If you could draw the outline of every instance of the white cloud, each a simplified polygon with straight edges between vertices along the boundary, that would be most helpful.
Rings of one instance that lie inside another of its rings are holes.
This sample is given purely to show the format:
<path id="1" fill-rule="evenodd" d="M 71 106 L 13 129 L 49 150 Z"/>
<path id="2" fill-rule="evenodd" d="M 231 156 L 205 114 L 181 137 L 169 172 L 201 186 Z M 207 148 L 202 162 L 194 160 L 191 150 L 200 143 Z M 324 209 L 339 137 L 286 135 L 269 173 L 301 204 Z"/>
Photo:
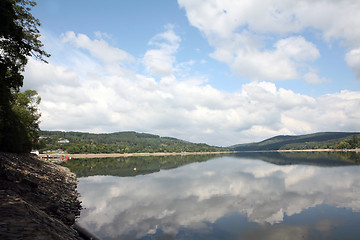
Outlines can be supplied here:
<path id="1" fill-rule="evenodd" d="M 107 39 L 111 39 L 113 37 L 109 34 L 104 32 L 97 31 L 94 33 L 96 37 L 100 39 L 105 39 L 103 38 Z"/>
<path id="2" fill-rule="evenodd" d="M 149 50 L 145 53 L 143 61 L 145 65 L 148 72 L 156 76 L 164 77 L 173 75 L 174 69 L 175 57 L 174 55 L 179 47 L 180 37 L 176 35 L 173 29 L 172 25 L 167 26 L 168 30 L 162 33 L 158 34 L 150 40 L 149 45 L 158 47 L 159 48 Z"/>
<path id="3" fill-rule="evenodd" d="M 31 79 L 31 81 L 24 81 L 24 88 L 29 89 L 37 89 L 46 86 L 52 86 L 60 84 L 62 85 L 77 86 L 79 85 L 79 79 L 77 73 L 73 69 L 69 67 L 65 67 L 53 64 L 54 63 L 45 64 L 39 61 L 34 60 L 33 58 L 29 58 L 28 63 L 26 69 L 26 75 L 25 75 L 27 79 Z"/>
<path id="4" fill-rule="evenodd" d="M 206 78 L 185 77 L 181 73 L 181 64 L 172 63 L 167 72 L 163 71 L 159 81 L 135 72 L 125 67 L 118 67 L 115 72 L 108 69 L 111 64 L 119 65 L 128 58 L 108 57 L 108 51 L 124 52 L 110 45 L 102 39 L 93 40 L 84 35 L 69 34 L 67 41 L 57 40 L 63 45 L 61 52 L 52 54 L 58 57 L 56 63 L 45 64 L 31 59 L 25 71 L 25 88 L 35 88 L 43 99 L 40 108 L 42 112 L 41 129 L 104 132 L 111 132 L 131 130 L 175 137 L 194 142 L 205 142 L 209 144 L 225 146 L 239 143 L 259 140 L 279 134 L 300 134 L 319 131 L 357 131 L 360 127 L 360 117 L 356 110 L 360 108 L 360 93 L 355 91 L 345 91 L 316 98 L 281 88 L 270 82 L 254 82 L 243 85 L 241 89 L 232 93 L 221 91 L 208 84 Z M 154 37 L 151 42 L 165 52 L 168 47 L 173 50 L 166 52 L 173 54 L 179 46 L 179 38 L 171 29 Z M 304 47 L 311 50 L 304 55 L 297 55 L 297 49 L 307 46 L 307 42 L 299 37 L 285 41 L 301 42 L 293 48 L 289 48 L 281 42 L 278 52 L 284 52 L 293 58 L 310 59 L 317 56 L 316 49 L 309 47 Z M 94 53 L 100 54 L 103 46 L 108 46 L 103 52 L 104 56 L 98 56 Z M 85 45 L 88 49 L 92 46 L 91 51 L 82 51 Z M 68 41 L 87 43 L 70 44 Z M 131 64 L 136 64 L 142 61 L 135 61 Z M 181 74 L 181 80 L 176 76 Z M 130 65 L 131 69 L 137 68 Z"/>
<path id="5" fill-rule="evenodd" d="M 87 35 L 83 34 L 76 34 L 70 31 L 65 33 L 62 37 L 62 41 L 65 43 L 69 43 L 73 44 L 76 48 L 81 49 L 88 51 L 91 55 L 100 61 L 100 62 L 105 64 L 105 69 L 112 73 L 118 73 L 120 66 L 121 66 L 129 62 L 134 62 L 134 57 L 130 54 L 125 51 L 111 46 L 103 39 L 97 39 L 91 40 Z M 97 37 L 101 37 L 98 32 Z"/>
<path id="6" fill-rule="evenodd" d="M 305 40 L 302 36 L 298 36 L 294 37 L 290 37 L 285 39 L 280 39 L 275 45 L 277 49 L 278 52 L 282 54 L 288 56 L 288 57 L 293 59 L 296 61 L 313 61 L 317 59 L 320 55 L 319 51 L 318 50 L 314 44 Z"/>
<path id="7" fill-rule="evenodd" d="M 232 63 L 231 62 L 231 67 L 235 72 L 241 76 L 244 76 L 253 80 L 261 80 L 265 79 L 272 80 L 296 79 L 298 75 L 295 64 L 288 58 L 281 54 L 277 52 L 267 51 L 261 52 L 256 50 L 251 52 L 243 53 L 237 55 Z"/>
<path id="8" fill-rule="evenodd" d="M 353 71 L 358 79 L 360 79 L 360 48 L 359 48 L 351 50 L 347 53 L 345 58 L 347 63 Z"/>
<path id="9" fill-rule="evenodd" d="M 312 84 L 317 84 L 325 82 L 329 82 L 329 80 L 324 77 L 319 77 L 316 70 L 311 68 L 310 67 L 310 71 L 304 75 L 304 79 L 308 82 Z"/>
<path id="10" fill-rule="evenodd" d="M 239 34 L 235 34 L 238 42 L 236 44 L 236 41 L 230 45 L 226 44 L 216 48 L 215 52 L 210 55 L 217 60 L 227 62 L 237 74 L 255 80 L 282 80 L 299 78 L 301 75 L 299 72 L 298 68 L 303 67 L 306 62 L 311 62 L 317 59 L 321 55 L 313 43 L 307 41 L 301 36 L 296 36 L 280 39 L 275 43 L 272 49 L 262 50 L 262 44 L 256 42 L 256 37 L 250 35 L 246 33 L 245 36 Z M 255 38 L 255 44 L 253 41 Z"/>
<path id="11" fill-rule="evenodd" d="M 320 56 L 319 51 L 314 44 L 299 35 L 310 29 L 317 31 L 325 42 L 331 43 L 333 40 L 340 41 L 354 50 L 359 47 L 360 37 L 360 21 L 358 21 L 358 14 L 360 10 L 360 2 L 355 0 L 329 1 L 314 1 L 304 0 L 296 1 L 274 0 L 267 1 L 255 0 L 238 1 L 234 0 L 217 1 L 213 0 L 198 1 L 188 0 L 178 0 L 180 7 L 184 8 L 190 23 L 201 31 L 216 50 L 210 55 L 218 60 L 228 63 L 238 75 L 257 80 L 271 80 L 301 78 L 303 74 L 299 74 L 304 68 L 309 67 L 309 64 Z M 347 61 L 356 74 L 358 68 L 353 66 L 353 54 L 349 52 L 350 56 L 347 57 Z M 265 48 L 263 43 L 267 41 L 275 41 L 275 49 Z M 310 78 L 314 81 L 314 76 Z M 322 80 L 319 76 L 317 80 Z"/>
<path id="12" fill-rule="evenodd" d="M 318 49 L 310 42 L 306 41 L 303 37 L 299 36 L 280 39 L 274 44 L 273 49 L 265 50 L 259 50 L 263 47 L 261 43 L 256 43 L 256 36 L 250 35 L 247 33 L 242 34 L 234 34 L 236 40 L 230 44 L 226 44 L 221 43 L 211 55 L 215 59 L 228 63 L 235 72 L 242 76 L 255 80 L 275 80 L 294 79 L 300 76 L 298 72 L 298 67 L 303 66 L 303 62 L 310 62 L 316 60 L 320 55 Z"/>

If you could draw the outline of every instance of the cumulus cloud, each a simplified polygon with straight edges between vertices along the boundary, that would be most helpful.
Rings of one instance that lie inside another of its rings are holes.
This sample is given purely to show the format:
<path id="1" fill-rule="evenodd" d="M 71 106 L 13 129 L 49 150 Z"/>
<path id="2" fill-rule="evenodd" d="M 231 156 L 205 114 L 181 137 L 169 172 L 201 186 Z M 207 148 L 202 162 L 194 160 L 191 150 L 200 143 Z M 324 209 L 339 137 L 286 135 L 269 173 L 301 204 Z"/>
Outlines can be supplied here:
<path id="1" fill-rule="evenodd" d="M 97 176 L 80 179 L 79 190 L 82 194 L 82 199 L 85 209 L 79 223 L 99 234 L 103 234 L 115 238 L 126 236 L 130 239 L 143 237 L 150 233 L 155 233 L 158 227 L 166 234 L 176 235 L 180 229 L 186 228 L 203 231 L 211 231 L 210 224 L 230 214 L 236 213 L 247 216 L 249 222 L 276 224 L 283 222 L 284 216 L 288 217 L 320 204 L 325 204 L 341 208 L 350 208 L 355 212 L 360 212 L 359 192 L 352 189 L 359 189 L 359 168 L 323 168 L 297 165 L 287 166 L 278 166 L 259 161 L 224 157 L 200 164 L 196 163 L 180 168 L 168 171 L 162 171 L 154 175 L 138 176 L 134 178 L 123 178 L 107 176 Z"/>
<path id="2" fill-rule="evenodd" d="M 107 63 L 111 63 L 113 62 L 120 63 L 124 61 L 132 61 L 135 59 L 131 55 L 123 50 L 110 46 L 105 40 L 101 39 L 97 39 L 91 40 L 87 35 L 83 34 L 77 34 L 77 35 L 73 32 L 68 32 L 63 35 L 62 42 L 69 42 L 75 44 L 79 48 L 84 49 L 90 52 L 92 56 L 93 56 Z M 102 35 L 96 34 L 98 37 Z"/>
<path id="3" fill-rule="evenodd" d="M 347 53 L 345 58 L 347 63 L 351 68 L 355 74 L 358 79 L 360 79 L 360 48 L 356 48 L 358 49 L 354 49 Z"/>
<path id="4" fill-rule="evenodd" d="M 104 33 L 98 33 L 94 34 L 100 39 L 90 39 L 87 35 L 83 34 L 75 34 L 72 30 L 62 35 L 62 39 L 61 39 L 64 44 L 73 45 L 68 48 L 74 47 L 77 54 L 82 55 L 87 54 L 79 50 L 84 50 L 90 53 L 90 56 L 97 60 L 98 62 L 94 61 L 92 64 L 97 66 L 98 64 L 102 65 L 107 72 L 114 74 L 119 74 L 121 71 L 121 67 L 135 60 L 133 56 L 125 51 L 121 49 L 111 46 L 103 39 L 101 37 L 105 36 Z M 87 67 L 84 62 L 81 62 L 76 64 L 79 65 L 86 66 L 87 70 L 92 68 L 88 65 Z"/>
<path id="5" fill-rule="evenodd" d="M 272 50 L 261 50 L 258 45 L 251 43 L 251 39 L 247 40 L 243 39 L 248 37 L 253 38 L 252 36 L 241 36 L 235 33 L 237 40 L 231 44 L 224 44 L 217 48 L 211 56 L 220 61 L 223 61 L 229 64 L 234 71 L 240 75 L 255 80 L 279 80 L 294 79 L 300 77 L 301 74 L 298 72 L 298 68 L 303 65 L 304 62 L 308 62 L 316 60 L 321 55 L 314 44 L 305 40 L 302 36 L 298 36 L 280 39 L 275 43 Z M 236 41 L 240 41 L 237 44 Z"/>
<path id="6" fill-rule="evenodd" d="M 327 78 L 323 77 L 319 77 L 316 70 L 311 68 L 310 67 L 310 71 L 304 75 L 304 79 L 308 82 L 313 84 L 317 84 L 325 82 L 329 82 L 329 80 Z"/>
<path id="7" fill-rule="evenodd" d="M 170 25 L 166 27 L 169 29 L 165 32 L 158 34 L 149 41 L 149 45 L 157 47 L 158 48 L 148 50 L 145 54 L 143 60 L 145 65 L 148 72 L 156 76 L 164 77 L 173 75 L 174 69 L 175 57 L 174 55 L 179 47 L 180 37 L 176 35 L 173 30 L 173 26 Z"/>
<path id="8" fill-rule="evenodd" d="M 298 36 L 310 29 L 315 29 L 325 42 L 340 41 L 351 48 L 346 60 L 351 68 L 357 73 L 358 66 L 354 70 L 354 55 L 360 41 L 360 21 L 357 20 L 360 9 L 360 2 L 352 0 L 332 1 L 310 1 L 306 0 L 294 1 L 273 0 L 264 2 L 260 0 L 252 1 L 246 1 L 226 0 L 222 1 L 208 0 L 204 1 L 178 0 L 179 6 L 185 9 L 189 22 L 203 33 L 215 50 L 211 56 L 218 60 L 228 63 L 236 73 L 242 76 L 257 80 L 272 80 L 302 78 L 304 67 L 309 66 L 310 62 L 316 60 L 320 55 L 319 51 L 314 44 L 306 40 L 304 36 Z M 271 41 L 275 42 L 273 50 L 265 48 L 265 43 Z M 313 75 L 305 79 L 319 82 L 323 77 L 315 79 Z"/>
<path id="9" fill-rule="evenodd" d="M 49 87 L 50 86 L 56 86 L 59 84 L 63 85 L 74 86 L 74 87 L 79 85 L 79 78 L 77 73 L 72 68 L 65 66 L 60 66 L 52 63 L 46 64 L 39 61 L 34 60 L 33 58 L 29 58 L 28 63 L 26 70 L 26 78 L 30 79 L 30 81 L 24 81 L 24 87 L 28 89 L 39 89 L 45 86 Z"/>
<path id="10" fill-rule="evenodd" d="M 279 134 L 300 134 L 319 131 L 357 131 L 360 127 L 359 114 L 354 109 L 360 108 L 360 93 L 355 91 L 344 91 L 315 98 L 289 90 L 281 88 L 270 82 L 252 82 L 231 93 L 219 90 L 207 83 L 206 77 L 177 77 L 180 68 L 173 70 L 180 64 L 174 64 L 174 58 L 165 72 L 151 64 L 153 73 L 157 72 L 161 76 L 160 80 L 129 70 L 122 62 L 135 60 L 124 51 L 112 46 L 102 39 L 92 39 L 85 35 L 70 33 L 58 39 L 60 45 L 69 50 L 58 52 L 56 61 L 46 64 L 30 59 L 25 72 L 25 88 L 36 89 L 42 98 L 40 107 L 42 114 L 41 129 L 57 130 L 103 132 L 111 132 L 131 130 L 175 137 L 194 142 L 204 142 L 214 145 L 227 146 L 239 143 L 256 141 Z M 277 43 L 277 54 L 286 54 L 296 60 L 317 58 L 317 51 L 300 36 L 289 39 Z M 160 50 L 172 54 L 177 50 L 180 39 L 171 28 L 155 36 L 150 42 Z M 108 53 L 109 52 L 121 53 L 119 57 Z M 288 46 L 287 42 L 295 42 L 294 46 Z M 132 64 L 139 64 L 143 61 L 133 61 Z M 105 56 L 97 56 L 102 50 Z M 310 75 L 309 79 L 317 78 Z M 310 50 L 304 52 L 302 48 Z"/>
<path id="11" fill-rule="evenodd" d="M 307 41 L 301 36 L 297 36 L 295 37 L 291 37 L 284 39 L 280 39 L 275 45 L 279 53 L 283 54 L 295 60 L 296 61 L 312 61 L 319 57 L 320 54 L 318 50 L 313 43 Z"/>

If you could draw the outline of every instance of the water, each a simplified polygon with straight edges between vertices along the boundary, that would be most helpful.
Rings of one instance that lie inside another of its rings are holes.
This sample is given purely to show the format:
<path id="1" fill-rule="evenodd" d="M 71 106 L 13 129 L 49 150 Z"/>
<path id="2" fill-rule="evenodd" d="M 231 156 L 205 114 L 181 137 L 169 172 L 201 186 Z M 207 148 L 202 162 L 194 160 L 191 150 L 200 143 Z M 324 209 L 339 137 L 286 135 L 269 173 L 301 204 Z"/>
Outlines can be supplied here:
<path id="1" fill-rule="evenodd" d="M 348 161 L 343 161 L 344 157 L 325 153 L 320 155 L 302 154 L 277 154 L 230 156 L 146 158 L 87 160 L 73 160 L 73 169 L 83 176 L 79 180 L 78 188 L 84 209 L 78 222 L 81 226 L 103 239 L 360 239 L 360 166 Z M 106 175 L 106 171 L 112 175 Z"/>

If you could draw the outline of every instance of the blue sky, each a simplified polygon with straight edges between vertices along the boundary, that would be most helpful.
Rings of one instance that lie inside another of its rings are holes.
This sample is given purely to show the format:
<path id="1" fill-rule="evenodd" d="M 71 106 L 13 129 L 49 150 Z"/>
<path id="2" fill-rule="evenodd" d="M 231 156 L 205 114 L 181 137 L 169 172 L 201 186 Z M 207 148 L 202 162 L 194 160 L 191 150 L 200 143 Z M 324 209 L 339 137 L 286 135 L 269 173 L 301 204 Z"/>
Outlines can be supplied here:
<path id="1" fill-rule="evenodd" d="M 111 132 L 131 130 L 175 137 L 191 141 L 223 146 L 260 140 L 279 134 L 302 134 L 320 131 L 360 131 L 360 21 L 357 16 L 360 9 L 360 2 L 353 0 L 330 1 L 302 1 L 269 0 L 265 3 L 259 0 L 249 1 L 223 0 L 133 1 L 100 1 L 40 0 L 31 13 L 41 21 L 42 40 L 47 51 L 52 55 L 47 65 L 32 58 L 26 68 L 24 88 L 36 89 L 42 98 L 40 108 L 42 113 L 41 128 L 48 130 Z"/>

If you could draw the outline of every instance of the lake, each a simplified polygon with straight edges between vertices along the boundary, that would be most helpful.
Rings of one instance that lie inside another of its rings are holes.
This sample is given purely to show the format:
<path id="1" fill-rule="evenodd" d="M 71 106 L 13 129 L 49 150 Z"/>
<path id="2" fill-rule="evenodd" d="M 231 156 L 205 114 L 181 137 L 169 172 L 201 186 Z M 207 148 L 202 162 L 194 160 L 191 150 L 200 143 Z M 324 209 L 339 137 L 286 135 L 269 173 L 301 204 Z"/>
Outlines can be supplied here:
<path id="1" fill-rule="evenodd" d="M 66 165 L 79 176 L 78 190 L 80 194 L 83 208 L 78 224 L 102 239 L 319 239 L 360 239 L 360 175 L 359 156 L 336 153 L 280 153 L 255 154 L 194 156 L 148 157 L 131 158 L 70 160 Z"/>

